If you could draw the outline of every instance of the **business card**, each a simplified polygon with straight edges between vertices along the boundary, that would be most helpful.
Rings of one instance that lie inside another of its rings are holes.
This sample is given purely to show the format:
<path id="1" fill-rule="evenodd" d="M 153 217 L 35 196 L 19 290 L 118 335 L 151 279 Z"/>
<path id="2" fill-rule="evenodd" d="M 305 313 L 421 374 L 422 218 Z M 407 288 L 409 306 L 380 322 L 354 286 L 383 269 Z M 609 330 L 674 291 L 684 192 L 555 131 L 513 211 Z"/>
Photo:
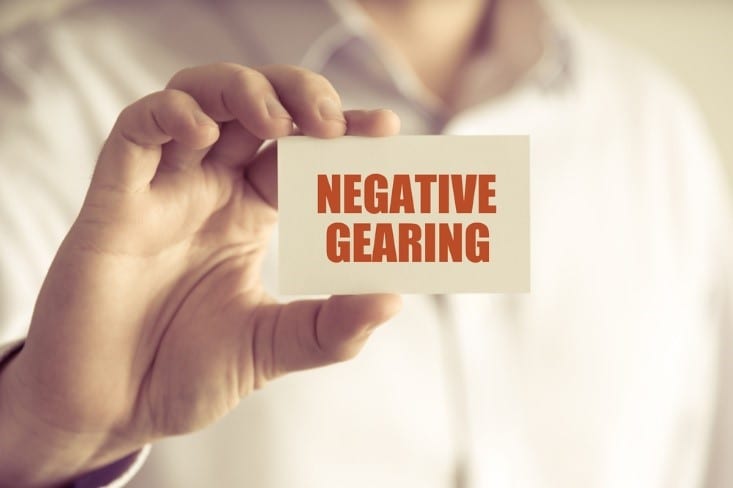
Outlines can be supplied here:
<path id="1" fill-rule="evenodd" d="M 279 292 L 284 294 L 437 293 L 521 293 L 530 291 L 529 176 L 529 138 L 525 136 L 399 136 L 383 138 L 343 137 L 327 140 L 298 136 L 278 140 L 279 274 Z"/>

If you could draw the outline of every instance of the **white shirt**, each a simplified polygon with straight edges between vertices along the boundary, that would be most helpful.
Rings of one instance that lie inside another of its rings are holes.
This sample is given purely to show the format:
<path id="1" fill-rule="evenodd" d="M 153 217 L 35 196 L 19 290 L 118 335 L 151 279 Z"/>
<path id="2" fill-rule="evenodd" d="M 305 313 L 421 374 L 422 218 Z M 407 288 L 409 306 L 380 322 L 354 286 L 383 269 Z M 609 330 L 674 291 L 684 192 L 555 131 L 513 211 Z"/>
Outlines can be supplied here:
<path id="1" fill-rule="evenodd" d="M 252 65 L 276 62 L 298 64 L 323 72 L 339 90 L 346 107 L 391 107 L 401 116 L 404 133 L 531 134 L 531 294 L 523 295 L 406 296 L 404 311 L 374 336 L 361 355 L 352 362 L 288 376 L 247 398 L 226 418 L 199 433 L 160 441 L 129 486 L 184 487 L 453 487 L 457 478 L 470 487 L 692 487 L 719 473 L 706 473 L 716 419 L 730 412 L 716 410 L 716 403 L 733 385 L 721 383 L 719 342 L 731 302 L 730 216 L 723 175 L 695 112 L 676 85 L 649 65 L 561 15 L 555 19 L 552 59 L 500 99 L 477 103 L 447 120 L 398 58 L 376 43 L 362 17 L 350 8 L 333 9 L 322 2 L 271 1 L 227 2 L 108 0 L 88 4 L 46 24 L 30 26 L 1 40 L 0 61 L 0 343 L 24 336 L 36 294 L 52 256 L 81 205 L 98 149 L 122 107 L 162 86 L 181 67 L 223 60 Z M 273 256 L 264 267 L 265 284 L 275 290 Z M 733 482 L 719 477 L 719 487 Z"/>

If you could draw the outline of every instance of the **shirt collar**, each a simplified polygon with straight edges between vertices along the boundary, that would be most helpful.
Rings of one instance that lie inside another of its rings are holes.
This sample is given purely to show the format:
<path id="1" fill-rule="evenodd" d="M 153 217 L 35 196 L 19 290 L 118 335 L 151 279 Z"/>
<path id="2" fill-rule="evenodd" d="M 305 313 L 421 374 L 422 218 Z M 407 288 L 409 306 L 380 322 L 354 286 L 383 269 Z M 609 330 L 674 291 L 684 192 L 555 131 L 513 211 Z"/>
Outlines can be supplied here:
<path id="1" fill-rule="evenodd" d="M 276 59 L 278 63 L 300 65 L 312 69 L 329 58 L 329 54 L 352 35 L 340 14 L 325 0 L 238 0 L 216 0 L 224 15 L 230 17 L 241 38 L 246 39 L 248 45 L 255 46 L 255 58 L 269 63 Z M 284 15 L 283 12 L 295 12 L 295 15 Z"/>
<path id="2" fill-rule="evenodd" d="M 374 51 L 401 92 L 431 109 L 439 110 L 440 102 L 431 95 L 404 62 L 380 41 L 367 16 L 354 0 L 290 0 L 264 1 L 243 3 L 244 4 L 256 3 L 256 13 L 247 24 L 250 38 L 259 40 L 259 48 L 263 50 L 265 59 L 275 59 L 283 63 L 300 65 L 316 72 L 322 71 L 337 51 L 355 39 L 362 41 Z M 521 81 L 522 85 L 534 86 L 543 91 L 557 90 L 567 84 L 573 71 L 572 66 L 574 61 L 571 30 L 574 24 L 571 15 L 554 0 L 540 0 L 549 20 L 544 33 L 544 49 L 542 57 Z M 288 9 L 299 13 L 293 16 L 283 16 L 282 12 Z"/>

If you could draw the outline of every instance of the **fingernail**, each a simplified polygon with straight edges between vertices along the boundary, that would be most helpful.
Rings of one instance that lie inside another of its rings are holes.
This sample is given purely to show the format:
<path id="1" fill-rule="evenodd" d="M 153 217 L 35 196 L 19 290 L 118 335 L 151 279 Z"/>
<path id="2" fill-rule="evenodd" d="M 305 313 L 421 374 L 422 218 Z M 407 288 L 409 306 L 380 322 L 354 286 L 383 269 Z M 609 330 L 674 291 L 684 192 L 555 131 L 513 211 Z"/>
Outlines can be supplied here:
<path id="1" fill-rule="evenodd" d="M 265 104 L 269 117 L 276 118 L 292 120 L 292 118 L 288 112 L 282 104 L 276 98 L 272 96 L 265 97 Z"/>
<path id="2" fill-rule="evenodd" d="M 194 110 L 193 115 L 194 120 L 197 125 L 204 126 L 210 126 L 217 127 L 217 123 L 202 111 L 198 110 Z"/>
<path id="3" fill-rule="evenodd" d="M 323 120 L 331 121 L 335 121 L 346 124 L 346 121 L 341 108 L 339 104 L 334 101 L 335 100 L 329 98 L 325 98 L 319 102 L 318 107 L 318 111 L 320 115 Z"/>

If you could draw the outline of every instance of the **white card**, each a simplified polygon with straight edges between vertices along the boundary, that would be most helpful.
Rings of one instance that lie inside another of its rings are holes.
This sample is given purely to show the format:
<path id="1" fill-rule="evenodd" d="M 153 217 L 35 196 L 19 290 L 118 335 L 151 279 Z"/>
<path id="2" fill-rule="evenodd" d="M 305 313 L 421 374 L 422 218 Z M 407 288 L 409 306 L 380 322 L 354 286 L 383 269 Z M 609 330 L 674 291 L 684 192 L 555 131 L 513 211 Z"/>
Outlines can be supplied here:
<path id="1" fill-rule="evenodd" d="M 528 292 L 530 288 L 529 197 L 529 140 L 527 136 L 399 136 L 384 138 L 343 137 L 327 140 L 296 136 L 278 141 L 279 287 L 281 294 L 352 294 L 385 292 L 408 293 L 443 293 L 476 292 L 514 293 Z"/>

